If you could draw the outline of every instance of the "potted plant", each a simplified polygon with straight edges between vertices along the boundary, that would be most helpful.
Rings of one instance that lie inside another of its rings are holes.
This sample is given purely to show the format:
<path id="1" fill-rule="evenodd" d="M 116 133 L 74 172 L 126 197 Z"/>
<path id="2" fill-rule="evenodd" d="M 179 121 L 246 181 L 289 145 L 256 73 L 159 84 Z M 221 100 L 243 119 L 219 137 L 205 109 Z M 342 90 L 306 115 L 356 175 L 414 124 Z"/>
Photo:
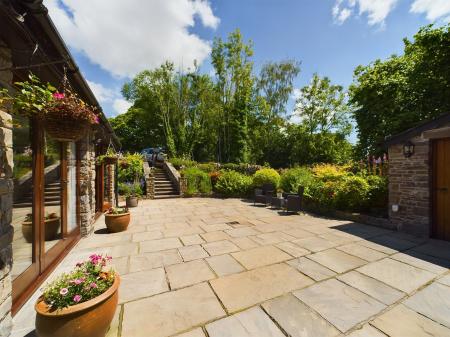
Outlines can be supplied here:
<path id="1" fill-rule="evenodd" d="M 108 231 L 112 233 L 121 232 L 126 230 L 130 222 L 130 214 L 127 207 L 123 208 L 116 208 L 112 207 L 107 211 L 105 213 L 105 223 Z"/>
<path id="2" fill-rule="evenodd" d="M 283 190 L 280 188 L 278 188 L 277 191 L 277 198 L 282 198 L 283 196 Z"/>
<path id="3" fill-rule="evenodd" d="M 142 189 L 139 183 L 136 182 L 131 184 L 129 183 L 123 183 L 119 184 L 119 194 L 124 195 L 126 198 L 126 206 L 130 208 L 131 207 L 136 207 L 138 206 L 138 202 L 139 198 L 143 195 Z"/>
<path id="4" fill-rule="evenodd" d="M 118 290 L 120 282 L 119 274 L 106 267 L 111 257 L 92 254 L 86 262 L 77 263 L 73 271 L 64 273 L 46 286 L 35 305 L 36 315 L 36 332 L 38 337 L 68 337 L 72 336 L 83 337 L 104 337 L 114 316 L 118 302 Z"/>
<path id="5" fill-rule="evenodd" d="M 55 213 L 50 213 L 45 216 L 44 220 L 45 228 L 45 240 L 50 241 L 56 239 L 58 232 L 60 228 L 60 217 Z M 32 214 L 27 214 L 24 221 L 22 223 L 22 232 L 23 236 L 28 243 L 33 243 L 33 223 Z"/>

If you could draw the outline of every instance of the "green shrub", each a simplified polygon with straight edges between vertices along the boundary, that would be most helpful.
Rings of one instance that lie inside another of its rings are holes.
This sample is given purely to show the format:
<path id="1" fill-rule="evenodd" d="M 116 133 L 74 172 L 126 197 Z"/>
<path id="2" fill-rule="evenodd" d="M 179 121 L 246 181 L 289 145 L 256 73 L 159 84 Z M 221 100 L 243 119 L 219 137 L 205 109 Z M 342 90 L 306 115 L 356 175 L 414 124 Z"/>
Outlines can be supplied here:
<path id="1" fill-rule="evenodd" d="M 185 168 L 193 167 L 197 165 L 197 162 L 194 161 L 189 159 L 181 158 L 170 158 L 169 162 L 178 170 Z"/>
<path id="2" fill-rule="evenodd" d="M 344 166 L 329 164 L 318 164 L 320 165 L 315 165 L 312 169 L 314 176 L 318 179 L 324 181 L 337 181 L 342 180 L 345 176 L 349 175 L 349 168 L 348 166 Z"/>
<path id="3" fill-rule="evenodd" d="M 187 182 L 187 186 L 186 195 L 191 196 L 200 193 L 204 194 L 208 194 L 212 192 L 211 180 L 208 174 L 201 170 L 195 167 L 191 167 L 185 169 L 181 172 L 182 176 L 186 178 Z"/>
<path id="4" fill-rule="evenodd" d="M 142 197 L 143 193 L 141 186 L 139 183 L 119 183 L 118 186 L 118 193 L 126 197 L 133 196 Z"/>
<path id="5" fill-rule="evenodd" d="M 132 154 L 127 152 L 119 161 L 118 170 L 118 181 L 123 183 L 130 182 L 138 182 L 143 176 L 143 166 L 144 160 L 142 155 L 137 153 Z"/>
<path id="6" fill-rule="evenodd" d="M 253 175 L 259 170 L 263 168 L 263 166 L 252 164 L 242 164 L 228 163 L 224 163 L 226 164 L 221 164 L 220 167 L 223 170 L 227 170 L 236 171 L 243 174 L 249 175 Z"/>
<path id="7" fill-rule="evenodd" d="M 214 163 L 199 163 L 195 166 L 198 168 L 203 171 L 207 173 L 209 173 L 213 172 L 217 170 L 217 165 Z"/>
<path id="8" fill-rule="evenodd" d="M 240 173 L 235 171 L 225 170 L 220 172 L 220 174 L 215 185 L 215 190 L 220 194 L 227 197 L 247 197 L 252 188 L 253 181 L 251 177 Z"/>
<path id="9" fill-rule="evenodd" d="M 305 187 L 305 193 L 309 193 L 309 187 L 312 183 L 314 179 L 312 173 L 308 168 L 302 167 L 290 169 L 284 171 L 281 175 L 280 182 L 280 187 L 284 192 L 291 193 L 297 193 L 299 186 Z"/>
<path id="10" fill-rule="evenodd" d="M 359 211 L 365 208 L 367 205 L 369 195 L 370 187 L 368 183 L 364 178 L 359 176 L 349 175 L 342 180 L 342 182 L 338 187 L 336 193 L 335 204 L 336 208 L 349 211 Z"/>
<path id="11" fill-rule="evenodd" d="M 307 204 L 316 208 L 327 210 L 331 210 L 335 207 L 335 203 L 337 192 L 340 188 L 342 181 L 324 181 L 316 178 L 312 180 L 312 181 L 308 188 L 308 192 L 305 196 L 305 200 Z"/>
<path id="12" fill-rule="evenodd" d="M 368 205 L 370 208 L 385 209 L 387 212 L 388 198 L 388 178 L 375 175 L 370 175 L 365 177 L 369 185 L 368 201 Z"/>
<path id="13" fill-rule="evenodd" d="M 258 170 L 255 174 L 254 173 L 253 180 L 254 186 L 258 186 L 259 187 L 265 184 L 271 184 L 275 186 L 276 187 L 278 187 L 280 181 L 280 177 L 279 173 L 275 170 L 270 168 L 266 168 Z"/>

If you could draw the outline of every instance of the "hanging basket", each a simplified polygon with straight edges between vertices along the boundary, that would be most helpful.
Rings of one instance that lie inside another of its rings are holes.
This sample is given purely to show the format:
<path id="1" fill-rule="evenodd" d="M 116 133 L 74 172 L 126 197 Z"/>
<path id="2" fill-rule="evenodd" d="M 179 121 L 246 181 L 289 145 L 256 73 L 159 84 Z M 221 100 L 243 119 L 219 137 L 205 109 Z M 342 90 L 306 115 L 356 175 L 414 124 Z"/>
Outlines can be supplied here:
<path id="1" fill-rule="evenodd" d="M 45 125 L 47 133 L 54 139 L 61 142 L 75 142 L 85 137 L 90 128 L 91 124 L 87 121 L 83 121 L 70 119 L 65 119 L 45 118 Z"/>
<path id="2" fill-rule="evenodd" d="M 108 157 L 105 157 L 103 160 L 103 162 L 107 165 L 113 165 L 117 163 L 118 161 L 118 160 L 117 156 L 112 156 Z"/>

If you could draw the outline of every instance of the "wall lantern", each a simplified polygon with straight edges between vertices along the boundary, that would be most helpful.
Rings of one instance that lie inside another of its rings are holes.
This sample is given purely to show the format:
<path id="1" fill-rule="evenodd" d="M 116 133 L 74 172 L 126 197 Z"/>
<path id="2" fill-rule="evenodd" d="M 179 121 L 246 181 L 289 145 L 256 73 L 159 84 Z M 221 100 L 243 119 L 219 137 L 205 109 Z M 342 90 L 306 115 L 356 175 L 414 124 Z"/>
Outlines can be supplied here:
<path id="1" fill-rule="evenodd" d="M 414 153 L 414 144 L 410 141 L 409 141 L 403 145 L 403 153 L 405 158 L 407 158 L 411 157 Z"/>

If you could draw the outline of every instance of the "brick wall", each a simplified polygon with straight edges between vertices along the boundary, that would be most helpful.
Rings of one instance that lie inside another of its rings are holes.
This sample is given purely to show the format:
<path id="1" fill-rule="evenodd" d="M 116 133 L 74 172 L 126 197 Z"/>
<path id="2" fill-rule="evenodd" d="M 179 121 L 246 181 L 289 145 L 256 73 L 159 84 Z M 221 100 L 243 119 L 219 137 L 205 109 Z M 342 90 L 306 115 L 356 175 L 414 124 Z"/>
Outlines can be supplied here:
<path id="1" fill-rule="evenodd" d="M 12 265 L 12 248 L 11 244 L 13 236 L 13 227 L 11 226 L 12 216 L 13 188 L 13 176 L 12 125 L 11 116 L 0 108 L 0 336 L 9 336 L 12 327 L 11 310 L 12 296 L 11 298 L 12 282 L 10 273 Z M 10 49 L 0 40 L 0 68 L 12 66 Z M 9 71 L 4 71 L 0 73 L 0 87 L 6 86 L 10 86 L 12 82 L 12 73 Z"/>
<path id="2" fill-rule="evenodd" d="M 415 145 L 415 153 L 409 158 L 405 158 L 403 154 L 403 144 L 394 145 L 389 147 L 389 213 L 392 223 L 397 226 L 398 230 L 421 236 L 429 236 L 430 232 L 431 211 L 430 202 L 430 180 L 431 172 L 429 156 L 430 152 L 430 145 L 428 141 L 417 138 L 411 140 Z M 392 204 L 399 204 L 399 212 L 392 212 Z"/>

